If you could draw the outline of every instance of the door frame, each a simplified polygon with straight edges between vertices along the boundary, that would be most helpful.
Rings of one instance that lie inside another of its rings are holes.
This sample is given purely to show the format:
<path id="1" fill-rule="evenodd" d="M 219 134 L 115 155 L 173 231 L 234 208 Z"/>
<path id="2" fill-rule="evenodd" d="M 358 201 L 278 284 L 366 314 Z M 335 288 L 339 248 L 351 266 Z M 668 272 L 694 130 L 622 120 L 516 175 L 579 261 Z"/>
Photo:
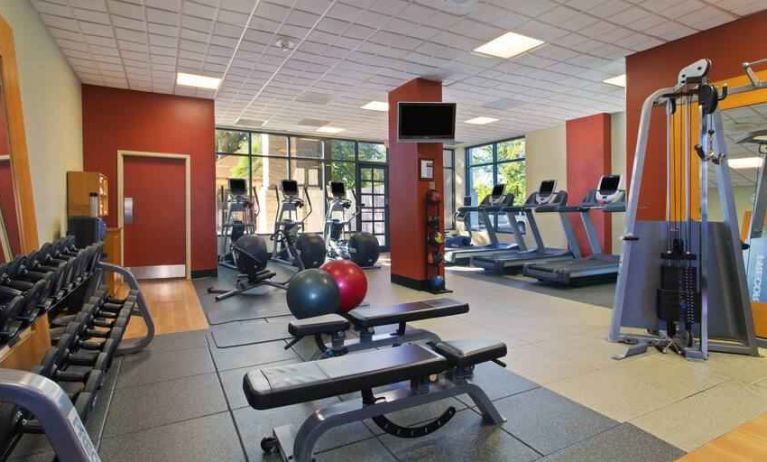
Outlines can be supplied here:
<path id="1" fill-rule="evenodd" d="M 184 161 L 185 173 L 185 267 L 185 279 L 191 279 L 191 185 L 191 178 L 190 155 L 173 153 L 150 152 L 127 150 L 117 150 L 117 209 L 118 227 L 120 230 L 120 251 L 121 261 L 124 265 L 125 242 L 124 213 L 124 163 L 125 157 L 137 157 L 171 159 Z"/>
<path id="2" fill-rule="evenodd" d="M 391 244 L 389 228 L 390 222 L 389 205 L 389 166 L 388 162 L 358 161 L 356 164 L 356 169 L 355 173 L 356 179 L 356 191 L 357 197 L 361 197 L 361 189 L 362 179 L 361 170 L 364 168 L 380 168 L 384 170 L 384 183 L 385 187 L 384 198 L 384 223 L 385 228 L 384 233 L 386 240 L 386 245 L 379 248 L 383 252 L 389 252 Z M 357 229 L 362 230 L 362 214 L 360 213 L 357 218 Z"/>

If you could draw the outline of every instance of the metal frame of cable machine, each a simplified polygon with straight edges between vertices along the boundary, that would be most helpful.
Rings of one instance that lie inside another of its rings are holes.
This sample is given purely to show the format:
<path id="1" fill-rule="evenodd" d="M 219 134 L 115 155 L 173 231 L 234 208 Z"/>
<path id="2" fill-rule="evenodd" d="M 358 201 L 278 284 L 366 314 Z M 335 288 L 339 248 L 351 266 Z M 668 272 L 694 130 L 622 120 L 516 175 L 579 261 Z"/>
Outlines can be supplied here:
<path id="1" fill-rule="evenodd" d="M 654 91 L 643 103 L 633 166 L 631 188 L 626 216 L 620 267 L 608 340 L 630 344 L 625 354 L 614 357 L 618 359 L 645 353 L 650 345 L 664 352 L 673 351 L 688 359 L 707 360 L 710 351 L 758 355 L 740 238 L 721 118 L 717 110 L 719 101 L 728 95 L 727 88 L 718 89 L 709 83 L 708 76 L 711 64 L 710 60 L 699 60 L 680 70 L 675 86 Z M 667 162 L 666 219 L 662 221 L 637 220 L 637 215 L 652 114 L 654 106 L 665 106 L 667 135 L 666 158 Z M 708 215 L 708 169 L 714 169 L 724 222 L 711 222 Z M 699 221 L 692 213 L 692 152 L 698 154 L 699 204 Z M 697 105 L 700 127 L 698 145 L 692 146 L 693 103 Z M 685 138 L 678 149 L 675 123 L 679 124 L 679 134 Z M 669 289 L 667 284 L 675 275 L 680 286 Z"/>

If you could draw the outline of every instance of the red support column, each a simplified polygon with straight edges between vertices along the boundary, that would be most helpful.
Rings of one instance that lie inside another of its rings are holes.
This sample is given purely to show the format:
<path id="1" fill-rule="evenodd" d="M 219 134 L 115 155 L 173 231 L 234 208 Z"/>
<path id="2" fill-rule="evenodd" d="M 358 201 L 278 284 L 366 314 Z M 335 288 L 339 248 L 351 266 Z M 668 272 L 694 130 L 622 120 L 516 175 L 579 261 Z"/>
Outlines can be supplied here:
<path id="1" fill-rule="evenodd" d="M 401 101 L 406 102 L 442 102 L 442 83 L 421 78 L 412 80 L 389 92 L 389 214 L 390 220 L 389 233 L 391 257 L 391 282 L 417 289 L 425 289 L 427 285 L 426 230 L 426 194 L 429 189 L 435 189 L 442 197 L 443 189 L 443 147 L 441 143 L 397 143 L 397 103 Z M 434 181 L 419 180 L 419 159 L 432 159 L 434 167 Z M 440 229 L 444 229 L 444 215 L 440 210 Z"/>
<path id="2" fill-rule="evenodd" d="M 567 177 L 568 205 L 580 203 L 588 192 L 596 187 L 601 176 L 611 174 L 611 122 L 609 114 L 602 113 L 582 118 L 566 121 Z M 611 253 L 611 219 L 602 212 L 592 212 L 591 217 L 604 253 Z M 578 244 L 585 257 L 591 254 L 585 232 L 579 214 L 571 214 L 570 219 L 576 233 Z"/>

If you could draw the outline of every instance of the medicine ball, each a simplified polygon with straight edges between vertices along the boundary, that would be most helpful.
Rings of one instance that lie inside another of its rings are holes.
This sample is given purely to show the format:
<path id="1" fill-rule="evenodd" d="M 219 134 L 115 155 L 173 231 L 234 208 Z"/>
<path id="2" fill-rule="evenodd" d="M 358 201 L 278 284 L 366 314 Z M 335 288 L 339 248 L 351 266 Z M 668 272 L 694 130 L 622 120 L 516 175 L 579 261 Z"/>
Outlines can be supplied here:
<path id="1" fill-rule="evenodd" d="M 365 273 L 358 265 L 351 261 L 347 260 L 333 260 L 322 265 L 320 269 L 326 272 L 332 276 L 338 286 L 340 297 L 339 309 L 341 313 L 345 313 L 357 307 L 364 299 L 366 295 L 368 285 Z"/>
<path id="2" fill-rule="evenodd" d="M 378 260 L 380 253 L 380 249 L 378 240 L 373 234 L 366 232 L 360 232 L 352 235 L 349 240 L 348 245 L 349 256 L 352 261 L 361 267 L 373 267 Z"/>
<path id="3" fill-rule="evenodd" d="M 262 237 L 254 235 L 244 235 L 235 241 L 233 251 L 236 255 L 237 268 L 241 273 L 248 274 L 253 274 L 264 269 L 266 267 L 269 257 L 266 242 Z"/>
<path id="4" fill-rule="evenodd" d="M 428 282 L 429 290 L 433 292 L 440 292 L 445 290 L 445 279 L 441 276 L 437 275 L 429 278 Z"/>
<path id="5" fill-rule="evenodd" d="M 286 297 L 290 311 L 298 320 L 338 312 L 340 300 L 339 288 L 331 275 L 319 269 L 307 269 L 299 273 L 289 282 Z"/>
<path id="6" fill-rule="evenodd" d="M 325 262 L 326 256 L 326 246 L 323 238 L 317 235 L 307 234 L 302 234 L 298 236 L 296 243 L 296 251 L 303 264 L 304 268 L 308 269 L 313 268 L 318 268 Z"/>

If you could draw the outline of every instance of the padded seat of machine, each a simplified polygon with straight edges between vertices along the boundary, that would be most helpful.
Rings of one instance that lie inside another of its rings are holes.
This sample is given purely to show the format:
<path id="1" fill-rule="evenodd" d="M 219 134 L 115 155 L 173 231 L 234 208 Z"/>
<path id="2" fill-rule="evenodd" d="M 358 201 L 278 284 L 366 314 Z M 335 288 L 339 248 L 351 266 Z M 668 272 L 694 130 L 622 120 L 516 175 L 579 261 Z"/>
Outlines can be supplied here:
<path id="1" fill-rule="evenodd" d="M 399 347 L 375 350 L 304 363 L 275 366 L 254 370 L 247 373 L 243 380 L 243 389 L 249 404 L 256 409 L 267 409 L 336 396 L 440 373 L 447 369 L 449 365 L 445 358 L 422 346 L 415 344 L 407 344 Z"/>
<path id="2" fill-rule="evenodd" d="M 469 304 L 448 298 L 436 299 L 388 306 L 356 308 L 346 314 L 356 326 L 365 328 L 434 318 L 463 314 L 469 312 Z"/>
<path id="3" fill-rule="evenodd" d="M 459 340 L 453 341 L 437 342 L 431 346 L 435 351 L 447 358 L 451 365 L 461 367 L 467 367 L 506 356 L 507 352 L 507 348 L 505 343 L 486 340 Z"/>
<path id="4" fill-rule="evenodd" d="M 288 326 L 288 330 L 291 335 L 298 337 L 308 336 L 317 334 L 338 332 L 347 330 L 350 326 L 349 321 L 343 317 L 337 314 L 329 314 L 325 315 L 304 319 L 291 321 Z"/>

